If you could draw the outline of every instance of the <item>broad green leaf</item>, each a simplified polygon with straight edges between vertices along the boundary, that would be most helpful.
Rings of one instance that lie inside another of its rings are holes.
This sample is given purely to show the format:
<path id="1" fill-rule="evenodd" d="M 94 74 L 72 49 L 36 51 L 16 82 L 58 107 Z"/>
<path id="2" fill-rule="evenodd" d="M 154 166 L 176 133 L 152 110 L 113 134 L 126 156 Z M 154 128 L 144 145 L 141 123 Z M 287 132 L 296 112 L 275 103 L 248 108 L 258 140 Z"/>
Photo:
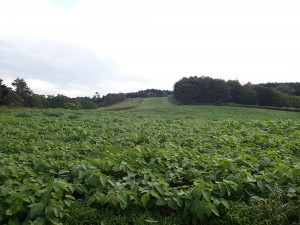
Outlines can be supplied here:
<path id="1" fill-rule="evenodd" d="M 62 225 L 62 223 L 60 223 L 60 219 L 53 217 L 48 217 L 50 218 L 46 218 L 53 224 L 58 225 Z"/>
<path id="2" fill-rule="evenodd" d="M 156 191 L 152 190 L 149 192 L 153 197 L 154 197 L 158 199 L 160 198 L 160 197 Z"/>
<path id="3" fill-rule="evenodd" d="M 108 199 L 107 201 L 107 196 L 106 195 L 102 193 L 97 191 L 94 195 L 97 201 L 101 204 L 103 204 L 109 201 Z M 90 204 L 92 200 L 93 199 L 90 199 Z"/>
<path id="4" fill-rule="evenodd" d="M 92 196 L 88 198 L 87 201 L 87 206 L 91 206 L 96 200 L 97 199 L 93 196 Z M 99 200 L 98 201 L 102 204 Z"/>
<path id="5" fill-rule="evenodd" d="M 101 178 L 99 178 L 101 183 L 104 188 L 105 186 L 107 182 L 107 181 L 106 177 L 102 176 L 99 177 Z"/>
<path id="6" fill-rule="evenodd" d="M 203 215 L 205 214 L 205 210 L 206 204 L 204 202 L 197 199 L 195 200 L 193 200 L 191 207 L 191 211 L 199 218 L 197 219 L 202 219 Z"/>
<path id="7" fill-rule="evenodd" d="M 159 184 L 157 187 L 156 185 L 156 188 L 161 195 L 164 195 L 164 191 L 165 192 L 163 188 L 163 186 L 162 188 Z"/>
<path id="8" fill-rule="evenodd" d="M 58 217 L 56 218 L 61 217 L 61 209 L 57 207 L 53 207 L 53 211 L 55 215 L 55 217 Z"/>
<path id="9" fill-rule="evenodd" d="M 35 218 L 37 214 L 38 215 L 41 215 L 43 213 L 45 206 L 42 202 L 38 203 L 33 204 L 30 210 L 30 218 Z"/>
<path id="10" fill-rule="evenodd" d="M 266 183 L 265 185 L 269 190 L 273 192 L 275 189 L 275 184 L 273 183 Z"/>
<path id="11" fill-rule="evenodd" d="M 78 179 L 82 179 L 86 174 L 86 172 L 82 170 L 79 170 L 79 174 Z"/>
<path id="12" fill-rule="evenodd" d="M 68 184 L 60 182 L 58 182 L 58 186 L 62 189 L 66 191 L 69 191 Z"/>
<path id="13" fill-rule="evenodd" d="M 202 189 L 199 187 L 194 187 L 193 190 L 192 194 L 193 192 L 193 197 L 198 200 L 199 200 L 202 194 Z"/>
<path id="14" fill-rule="evenodd" d="M 257 181 L 251 176 L 247 176 L 246 179 L 246 181 L 250 183 L 255 182 Z"/>
<path id="15" fill-rule="evenodd" d="M 288 191 L 288 192 L 295 193 L 297 192 L 297 188 L 294 186 L 289 186 Z"/>
<path id="16" fill-rule="evenodd" d="M 168 206 L 173 209 L 178 210 L 178 206 L 176 202 L 177 201 L 172 200 L 168 200 Z"/>
<path id="17" fill-rule="evenodd" d="M 212 212 L 212 209 L 210 205 L 209 204 L 205 206 L 205 212 L 208 217 L 210 217 Z"/>
<path id="18" fill-rule="evenodd" d="M 145 208 L 147 204 L 150 198 L 150 197 L 149 193 L 145 193 L 147 194 L 143 194 L 141 198 L 142 203 Z"/>
<path id="19" fill-rule="evenodd" d="M 73 202 L 74 201 L 70 200 L 65 199 L 64 202 L 66 205 L 70 207 Z"/>
<path id="20" fill-rule="evenodd" d="M 43 217 L 38 217 L 34 220 L 33 225 L 42 225 L 46 224 L 46 219 Z"/>
<path id="21" fill-rule="evenodd" d="M 68 170 L 60 170 L 58 173 L 58 175 L 62 175 L 69 174 L 71 172 Z"/>
<path id="22" fill-rule="evenodd" d="M 8 209 L 5 211 L 5 215 L 10 216 L 12 216 L 13 215 L 13 211 L 10 209 Z"/>
<path id="23" fill-rule="evenodd" d="M 229 204 L 225 199 L 221 199 L 220 202 L 224 205 L 222 206 L 226 206 L 224 207 L 228 209 L 230 208 Z"/>
<path id="24" fill-rule="evenodd" d="M 229 163 L 229 168 L 232 173 L 235 174 L 237 173 L 237 168 L 235 167 L 233 163 Z"/>
<path id="25" fill-rule="evenodd" d="M 126 202 L 128 201 L 127 196 L 125 193 L 117 193 L 116 195 L 120 204 L 121 208 L 124 208 L 122 209 L 126 208 L 128 203 Z"/>
<path id="26" fill-rule="evenodd" d="M 53 207 L 49 206 L 48 205 L 45 209 L 45 215 L 48 220 L 54 219 L 55 217 L 54 211 Z"/>
<path id="27" fill-rule="evenodd" d="M 228 196 L 232 195 L 231 194 L 231 185 L 227 183 L 225 183 L 225 185 L 227 192 Z"/>
<path id="28" fill-rule="evenodd" d="M 226 186 L 224 183 L 218 183 L 219 188 L 221 193 L 221 196 L 224 196 L 227 191 Z"/>
<path id="29" fill-rule="evenodd" d="M 145 222 L 150 223 L 156 223 L 159 222 L 152 219 L 146 219 Z"/>
<path id="30" fill-rule="evenodd" d="M 168 203 L 165 199 L 161 198 L 159 198 L 158 200 L 157 198 L 156 205 L 161 206 L 167 205 Z"/>
<path id="31" fill-rule="evenodd" d="M 217 206 L 221 204 L 220 200 L 217 198 L 212 196 L 211 198 L 213 202 L 213 204 Z"/>
<path id="32" fill-rule="evenodd" d="M 113 195 L 110 200 L 110 202 L 114 205 L 112 206 L 117 207 L 118 203 L 118 198 L 114 195 Z"/>
<path id="33" fill-rule="evenodd" d="M 266 189 L 265 182 L 261 180 L 258 180 L 257 182 L 257 186 L 260 188 L 261 192 L 265 192 Z"/>
<path id="34" fill-rule="evenodd" d="M 210 204 L 211 209 L 214 214 L 218 216 L 219 216 L 219 212 L 215 205 L 214 204 Z"/>
<path id="35" fill-rule="evenodd" d="M 294 182 L 298 181 L 296 180 L 299 179 L 300 175 L 300 168 L 296 168 L 298 169 L 293 169 L 291 172 L 291 177 L 293 182 Z"/>
<path id="36" fill-rule="evenodd" d="M 211 192 L 206 190 L 203 190 L 202 192 L 203 196 L 207 202 L 210 202 L 211 200 Z"/>

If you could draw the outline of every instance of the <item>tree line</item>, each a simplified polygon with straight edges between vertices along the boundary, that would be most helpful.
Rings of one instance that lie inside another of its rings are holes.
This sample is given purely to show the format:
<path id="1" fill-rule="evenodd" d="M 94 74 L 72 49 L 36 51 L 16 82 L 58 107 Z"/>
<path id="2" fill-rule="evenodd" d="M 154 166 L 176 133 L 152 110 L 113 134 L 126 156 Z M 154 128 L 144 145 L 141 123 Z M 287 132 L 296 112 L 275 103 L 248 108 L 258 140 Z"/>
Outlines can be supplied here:
<path id="1" fill-rule="evenodd" d="M 151 89 L 147 89 L 145 90 L 141 90 L 137 92 L 134 92 L 126 93 L 126 97 L 129 98 L 141 98 L 158 97 L 166 97 L 172 93 L 172 91 L 166 90 Z"/>
<path id="2" fill-rule="evenodd" d="M 13 88 L 8 87 L 4 84 L 2 79 L 0 79 L 0 106 L 18 107 L 39 108 L 54 108 L 83 109 L 91 109 L 96 108 L 102 106 L 106 106 L 120 102 L 124 101 L 126 99 L 126 95 L 122 93 L 114 94 L 108 94 L 101 97 L 97 91 L 92 98 L 88 97 L 83 97 L 71 98 L 62 94 L 52 95 L 40 95 L 36 94 L 30 89 L 25 80 L 21 78 L 16 78 L 12 83 Z"/>
<path id="3" fill-rule="evenodd" d="M 260 86 L 261 86 L 274 89 L 279 91 L 285 93 L 293 95 L 300 96 L 300 84 L 299 82 L 291 83 L 293 82 L 289 82 L 285 83 L 270 83 L 260 84 Z"/>
<path id="4" fill-rule="evenodd" d="M 215 79 L 205 76 L 199 77 L 196 76 L 192 77 L 185 77 L 174 84 L 173 96 L 183 104 L 209 104 L 232 103 L 250 105 L 281 107 L 300 107 L 300 98 L 299 94 L 300 88 L 300 83 L 271 83 L 255 85 L 248 83 L 243 85 L 237 80 L 230 80 L 226 81 L 222 79 Z"/>
<path id="5" fill-rule="evenodd" d="M 8 87 L 4 84 L 2 79 L 0 79 L 0 106 L 40 108 L 55 108 L 84 109 L 93 109 L 99 107 L 103 107 L 124 101 L 128 98 L 164 97 L 171 95 L 179 102 L 183 104 L 209 104 L 232 103 L 248 105 L 270 106 L 277 107 L 295 107 L 300 108 L 300 83 L 269 83 L 254 85 L 250 83 L 242 84 L 237 80 L 230 80 L 226 81 L 222 79 L 215 79 L 205 76 L 200 77 L 194 76 L 189 77 L 185 77 L 175 83 L 173 91 L 165 90 L 151 89 L 141 90 L 137 92 L 123 93 L 111 93 L 101 96 L 97 91 L 93 97 L 83 97 L 71 98 L 62 94 L 52 95 L 39 95 L 34 93 L 28 86 L 24 79 L 20 78 L 15 79 L 12 83 L 13 88 Z"/>
<path id="6" fill-rule="evenodd" d="M 8 87 L 4 84 L 2 79 L 0 79 L 0 106 L 20 107 L 39 108 L 54 108 L 83 109 L 93 109 L 99 107 L 103 107 L 111 105 L 117 103 L 121 102 L 128 98 L 136 98 L 159 97 L 165 97 L 171 93 L 171 91 L 165 90 L 149 89 L 136 92 L 124 93 L 110 93 L 101 97 L 97 91 L 93 97 L 81 97 L 71 98 L 62 94 L 52 95 L 39 95 L 34 93 L 29 87 L 23 78 L 16 78 L 12 83 L 13 88 Z"/>

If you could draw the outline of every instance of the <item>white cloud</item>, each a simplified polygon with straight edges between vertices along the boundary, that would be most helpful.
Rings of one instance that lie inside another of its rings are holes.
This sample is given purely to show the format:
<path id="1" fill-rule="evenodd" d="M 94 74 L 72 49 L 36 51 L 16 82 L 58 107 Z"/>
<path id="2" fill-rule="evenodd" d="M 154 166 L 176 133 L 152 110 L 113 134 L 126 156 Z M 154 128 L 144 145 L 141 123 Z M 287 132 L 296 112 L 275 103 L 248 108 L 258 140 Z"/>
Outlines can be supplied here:
<path id="1" fill-rule="evenodd" d="M 227 79 L 238 79 L 245 82 L 290 81 L 299 81 L 300 67 L 300 2 L 291 0 L 250 0 L 205 0 L 201 1 L 191 0 L 126 0 L 79 0 L 70 7 L 62 7 L 66 2 L 62 4 L 55 4 L 50 0 L 30 0 L 26 1 L 12 0 L 1 0 L 0 5 L 0 34 L 3 39 L 12 38 L 28 39 L 35 43 L 39 41 L 58 42 L 66 43 L 91 52 L 113 65 L 121 78 L 134 85 L 135 78 L 137 84 L 142 83 L 153 84 L 154 80 L 159 80 L 157 84 L 164 84 L 166 89 L 172 87 L 174 83 L 183 76 L 198 75 L 205 75 Z M 11 44 L 22 50 L 27 49 L 28 53 L 27 58 L 32 57 L 31 46 L 20 46 L 18 39 L 13 39 L 17 41 Z M 50 62 L 55 54 L 49 53 L 49 49 L 39 56 Z M 67 60 L 68 57 L 56 57 L 64 60 L 63 64 L 79 64 L 76 60 Z M 106 78 L 115 83 L 115 77 L 110 75 Z M 66 53 L 73 59 L 75 51 Z M 41 78 L 40 74 L 36 74 L 36 79 Z M 19 64 L 16 60 L 10 64 Z M 113 88 L 110 92 L 119 91 Z M 49 72 L 45 67 L 45 75 Z M 2 58 L 0 62 L 6 60 Z"/>

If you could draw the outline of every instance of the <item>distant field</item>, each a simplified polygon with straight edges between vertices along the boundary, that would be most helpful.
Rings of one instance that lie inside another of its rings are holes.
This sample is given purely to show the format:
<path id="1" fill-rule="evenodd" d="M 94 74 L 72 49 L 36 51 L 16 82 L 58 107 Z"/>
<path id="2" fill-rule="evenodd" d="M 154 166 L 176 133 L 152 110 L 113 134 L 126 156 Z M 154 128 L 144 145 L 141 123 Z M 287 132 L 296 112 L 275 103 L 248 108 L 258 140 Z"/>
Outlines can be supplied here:
<path id="1" fill-rule="evenodd" d="M 222 106 L 178 106 L 171 103 L 165 98 L 150 98 L 148 99 L 133 99 L 101 110 L 23 109 L 0 108 L 0 224 L 96 224 L 103 225 L 126 224 L 161 224 L 165 225 L 184 224 L 235 225 L 300 224 L 300 113 L 261 109 L 242 108 Z"/>

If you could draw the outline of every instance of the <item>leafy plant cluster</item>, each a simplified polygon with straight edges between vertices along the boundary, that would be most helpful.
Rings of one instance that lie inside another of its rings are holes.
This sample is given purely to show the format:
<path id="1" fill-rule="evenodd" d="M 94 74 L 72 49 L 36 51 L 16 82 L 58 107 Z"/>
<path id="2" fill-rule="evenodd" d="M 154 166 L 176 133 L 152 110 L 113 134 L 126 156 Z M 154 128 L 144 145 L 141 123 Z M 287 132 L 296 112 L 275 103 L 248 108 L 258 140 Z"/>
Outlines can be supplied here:
<path id="1" fill-rule="evenodd" d="M 189 78 L 185 77 L 175 83 L 173 93 L 176 100 L 184 104 L 195 104 L 199 103 L 204 104 L 209 104 L 232 103 L 248 105 L 270 106 L 277 107 L 291 107 L 300 108 L 300 99 L 298 95 L 299 83 L 282 83 L 278 86 L 274 84 L 270 83 L 257 85 L 253 85 L 250 83 L 243 85 L 236 80 L 230 80 L 226 81 L 222 79 L 214 79 L 206 76 L 198 77 L 194 76 Z"/>
<path id="2" fill-rule="evenodd" d="M 246 121 L 229 119 L 217 121 L 200 119 L 194 116 L 180 120 L 170 112 L 149 111 L 147 118 L 142 116 L 146 107 L 141 107 L 141 111 L 123 112 L 102 112 L 88 111 L 83 114 L 69 114 L 68 110 L 47 113 L 37 110 L 30 118 L 27 111 L 17 111 L 16 116 L 6 120 L 10 115 L 8 111 L 0 116 L 0 224 L 60 224 L 72 221 L 78 202 L 83 202 L 84 207 L 94 213 L 109 208 L 124 211 L 134 208 L 144 211 L 158 210 L 170 214 L 175 214 L 183 224 L 211 223 L 224 218 L 230 218 L 232 224 L 247 224 L 243 218 L 247 217 L 247 209 L 254 205 L 258 206 L 273 218 L 274 224 L 290 224 L 299 222 L 300 184 L 300 120 L 256 120 Z M 280 196 L 280 206 L 273 202 L 275 196 Z M 145 218 L 145 223 L 156 223 L 150 218 Z M 275 206 L 280 212 L 273 212 Z"/>

